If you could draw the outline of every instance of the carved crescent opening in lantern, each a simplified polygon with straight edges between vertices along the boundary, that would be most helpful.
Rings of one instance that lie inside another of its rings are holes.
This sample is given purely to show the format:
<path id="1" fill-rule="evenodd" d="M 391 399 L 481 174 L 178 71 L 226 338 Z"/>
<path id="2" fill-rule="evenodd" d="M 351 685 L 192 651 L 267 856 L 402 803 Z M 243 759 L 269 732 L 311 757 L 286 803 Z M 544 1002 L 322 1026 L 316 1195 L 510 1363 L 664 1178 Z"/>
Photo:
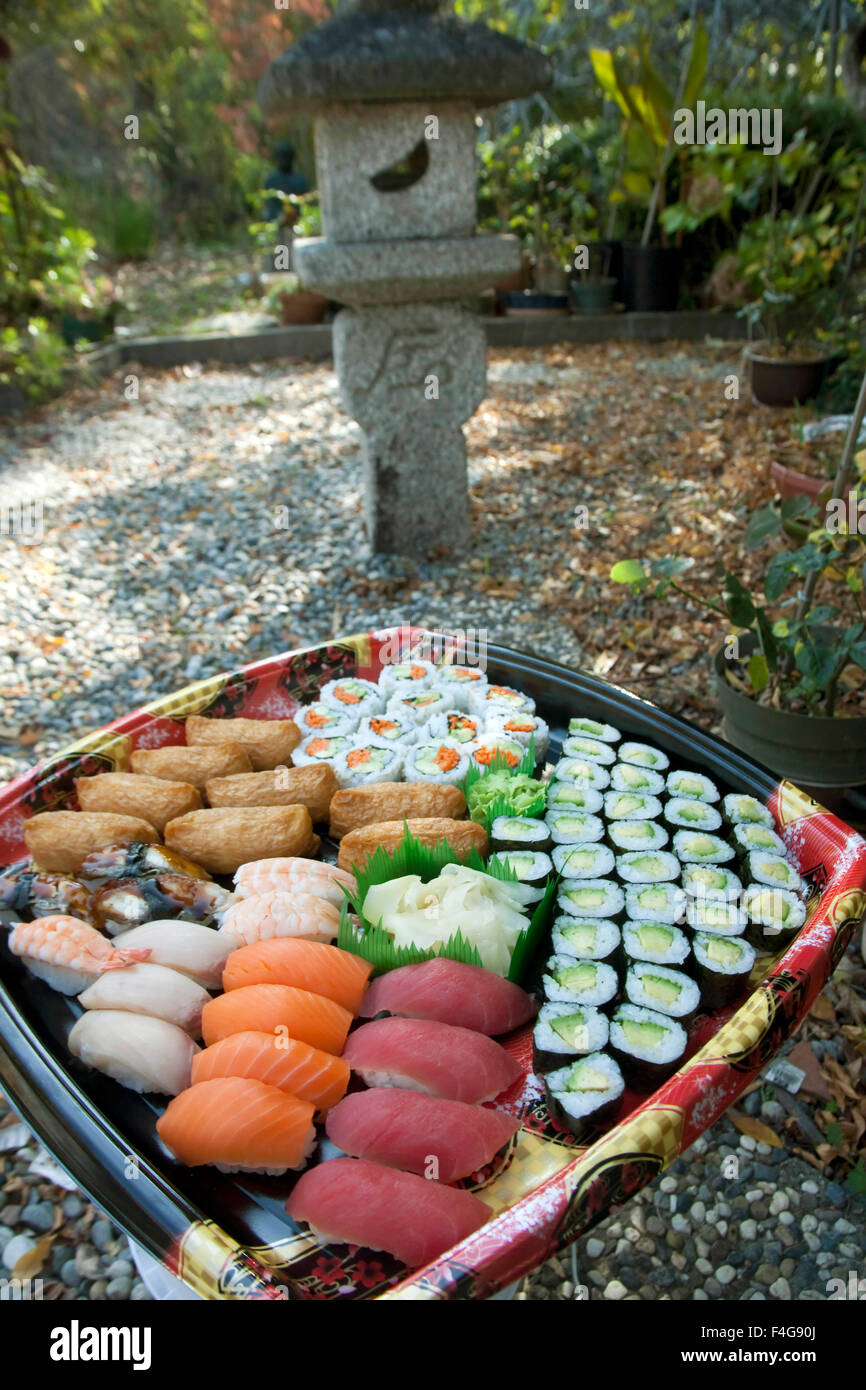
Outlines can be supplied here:
<path id="1" fill-rule="evenodd" d="M 377 172 L 370 177 L 371 184 L 379 193 L 388 193 L 405 190 L 418 183 L 425 174 L 429 166 L 429 142 L 422 137 L 407 155 L 384 169 Z"/>

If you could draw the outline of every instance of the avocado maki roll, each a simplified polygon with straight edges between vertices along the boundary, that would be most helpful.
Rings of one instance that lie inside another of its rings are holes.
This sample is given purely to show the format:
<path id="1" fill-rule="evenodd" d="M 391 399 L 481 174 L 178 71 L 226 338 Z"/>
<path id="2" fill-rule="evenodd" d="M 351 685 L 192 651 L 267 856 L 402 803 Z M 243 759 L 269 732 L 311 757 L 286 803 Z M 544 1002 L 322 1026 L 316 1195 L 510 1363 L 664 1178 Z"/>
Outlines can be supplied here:
<path id="1" fill-rule="evenodd" d="M 794 892 L 779 888 L 770 888 L 756 885 L 747 889 L 743 895 L 742 908 L 747 919 L 746 936 L 751 943 L 771 953 L 776 951 L 804 925 L 807 913 L 806 906 Z"/>
<path id="2" fill-rule="evenodd" d="M 403 749 L 382 747 L 371 743 L 365 744 L 355 743 L 337 755 L 333 762 L 334 771 L 340 788 L 352 788 L 384 782 L 401 780 L 403 768 Z"/>
<path id="3" fill-rule="evenodd" d="M 475 743 L 482 737 L 484 726 L 480 718 L 455 708 L 440 710 L 431 717 L 426 727 L 427 734 L 434 739 L 446 738 L 463 745 Z"/>
<path id="4" fill-rule="evenodd" d="M 718 810 L 704 801 L 673 796 L 667 803 L 664 809 L 664 817 L 668 824 L 676 828 L 713 833 L 722 827 L 722 817 Z"/>
<path id="5" fill-rule="evenodd" d="M 711 899 L 715 898 L 730 899 L 737 899 L 744 888 L 740 879 L 733 871 L 717 864 L 686 863 L 683 868 L 682 877 L 683 888 L 689 897 Z"/>
<path id="6" fill-rule="evenodd" d="M 582 759 L 606 766 L 613 765 L 616 761 L 616 752 L 608 743 L 581 735 L 569 736 L 563 743 L 563 756 Z"/>
<path id="7" fill-rule="evenodd" d="M 604 824 L 598 816 L 567 810 L 548 812 L 546 821 L 553 845 L 589 844 L 600 841 L 604 834 Z"/>
<path id="8" fill-rule="evenodd" d="M 598 763 L 594 763 L 585 759 L 561 758 L 554 769 L 554 780 L 603 791 L 610 785 L 610 773 L 607 768 Z"/>
<path id="9" fill-rule="evenodd" d="M 662 813 L 662 804 L 656 796 L 647 793 L 610 791 L 604 797 L 604 813 L 609 820 L 656 820 Z"/>
<path id="10" fill-rule="evenodd" d="M 624 897 L 622 888 L 614 882 L 605 878 L 595 879 L 570 880 L 566 878 L 560 885 L 557 896 L 557 907 L 559 912 L 578 917 L 615 918 L 622 913 L 624 905 Z"/>
<path id="11" fill-rule="evenodd" d="M 460 743 L 449 739 L 431 742 L 423 731 L 417 743 L 406 751 L 405 780 L 416 782 L 428 782 L 456 786 L 463 782 L 469 769 L 469 754 Z"/>
<path id="12" fill-rule="evenodd" d="M 614 744 L 620 741 L 622 736 L 620 731 L 615 727 L 588 716 L 580 716 L 569 718 L 568 736 L 585 736 L 608 743 Z"/>
<path id="13" fill-rule="evenodd" d="M 747 921 L 745 911 L 736 900 L 695 898 L 690 898 L 687 903 L 686 918 L 689 926 L 697 931 L 713 934 L 736 936 L 742 935 L 746 929 Z"/>
<path id="14" fill-rule="evenodd" d="M 604 1009 L 614 1001 L 619 991 L 619 980 L 616 970 L 609 964 L 593 959 L 577 958 L 570 955 L 557 955 L 548 960 L 542 980 L 543 989 L 547 1000 L 554 1003 L 570 1003 Z"/>
<path id="15" fill-rule="evenodd" d="M 769 809 L 752 796 L 743 794 L 730 794 L 723 798 L 722 806 L 724 819 L 732 827 L 742 824 L 760 824 L 769 829 L 774 829 L 775 824 L 773 816 Z"/>
<path id="16" fill-rule="evenodd" d="M 436 679 L 436 668 L 432 662 L 419 659 L 414 659 L 384 666 L 379 677 L 378 686 L 387 701 L 394 694 L 409 694 L 432 686 Z"/>
<path id="17" fill-rule="evenodd" d="M 640 851 L 624 853 L 616 858 L 616 868 L 618 876 L 626 884 L 654 884 L 666 882 L 673 882 L 679 878 L 681 868 L 679 860 L 673 853 L 662 851 Z"/>
<path id="18" fill-rule="evenodd" d="M 553 848 L 552 857 L 554 870 L 563 876 L 563 881 L 586 879 L 602 879 L 614 870 L 614 853 L 608 846 L 588 843 L 571 845 L 558 845 Z"/>
<path id="19" fill-rule="evenodd" d="M 550 857 L 545 853 L 532 851 L 528 849 L 521 849 L 497 852 L 491 856 L 491 860 L 504 864 L 516 874 L 517 880 L 532 890 L 532 897 L 527 899 L 528 902 L 537 902 L 542 898 L 553 866 Z"/>
<path id="20" fill-rule="evenodd" d="M 692 1017 L 700 1003 L 700 991 L 698 985 L 689 976 L 678 970 L 647 962 L 635 962 L 626 973 L 625 992 L 629 1002 L 639 1007 L 651 1009 L 682 1021 Z"/>
<path id="21" fill-rule="evenodd" d="M 785 858 L 787 854 L 786 844 L 777 833 L 764 825 L 748 824 L 741 824 L 733 827 L 732 836 L 739 857 L 746 860 L 751 853 L 756 851 Z"/>
<path id="22" fill-rule="evenodd" d="M 627 1082 L 641 1089 L 653 1089 L 675 1072 L 681 1063 L 686 1049 L 687 1035 L 681 1024 L 674 1019 L 658 1011 L 630 1004 L 622 1004 L 615 1010 L 610 1023 L 610 1046 L 621 1066 Z"/>
<path id="23" fill-rule="evenodd" d="M 537 852 L 548 852 L 551 843 L 550 830 L 543 820 L 526 816 L 514 816 L 505 815 L 494 818 L 490 830 L 491 844 L 493 851 L 530 850 Z"/>
<path id="24" fill-rule="evenodd" d="M 672 849 L 683 864 L 705 864 L 720 865 L 734 859 L 735 853 L 734 848 L 718 835 L 690 830 L 679 830 L 674 835 Z"/>
<path id="25" fill-rule="evenodd" d="M 698 932 L 694 935 L 692 944 L 695 962 L 696 977 L 704 1006 L 711 1010 L 732 1003 L 745 992 L 756 957 L 755 950 L 743 938 Z"/>
<path id="26" fill-rule="evenodd" d="M 720 801 L 720 793 L 715 783 L 707 776 L 701 773 L 679 770 L 670 771 L 666 780 L 666 789 L 669 797 L 713 803 Z"/>
<path id="27" fill-rule="evenodd" d="M 553 1119 L 578 1137 L 590 1134 L 607 1125 L 614 1118 L 626 1086 L 621 1071 L 615 1059 L 603 1052 L 596 1052 L 545 1076 L 545 1089 L 548 1108 Z"/>
<path id="28" fill-rule="evenodd" d="M 627 886 L 625 898 L 626 917 L 633 921 L 649 920 L 672 924 L 683 919 L 686 899 L 682 889 L 669 882 L 658 882 L 647 884 L 635 884 Z"/>
<path id="29" fill-rule="evenodd" d="M 567 810 L 578 811 L 588 814 L 597 814 L 603 807 L 604 793 L 591 787 L 585 787 L 565 781 L 554 781 L 549 786 L 547 802 L 549 811 Z"/>
<path id="30" fill-rule="evenodd" d="M 753 850 L 748 856 L 745 864 L 746 876 L 750 883 L 776 888 L 781 888 L 804 896 L 808 890 L 808 885 L 791 863 L 782 857 Z"/>
<path id="31" fill-rule="evenodd" d="M 684 965 L 690 954 L 690 944 L 685 932 L 675 925 L 647 920 L 634 922 L 626 921 L 623 926 L 622 933 L 623 948 L 627 957 L 634 961 L 642 961 L 676 968 Z"/>
<path id="32" fill-rule="evenodd" d="M 552 929 L 552 947 L 554 955 L 600 960 L 615 965 L 621 941 L 620 932 L 616 925 L 608 919 L 578 918 L 563 914 L 555 919 Z"/>
<path id="33" fill-rule="evenodd" d="M 653 820 L 617 820 L 609 822 L 606 829 L 606 839 L 613 848 L 622 852 L 645 851 L 656 851 L 664 849 L 670 840 L 669 832 L 661 825 Z"/>
<path id="34" fill-rule="evenodd" d="M 605 1047 L 608 1041 L 609 1025 L 606 1015 L 591 1006 L 576 1006 L 566 1003 L 549 1003 L 542 1006 L 537 1017 L 533 1031 L 533 1070 L 538 1073 L 562 1066 L 566 1062 L 582 1054 L 590 1053 Z"/>
<path id="35" fill-rule="evenodd" d="M 667 755 L 659 749 L 655 748 L 650 745 L 636 742 L 626 742 L 621 745 L 618 752 L 620 762 L 630 764 L 659 773 L 666 772 L 670 764 Z"/>
<path id="36" fill-rule="evenodd" d="M 662 774 L 646 768 L 626 763 L 617 763 L 611 770 L 611 778 L 610 785 L 613 790 L 656 796 L 660 796 L 665 791 L 665 780 Z"/>
<path id="37" fill-rule="evenodd" d="M 539 715 L 520 712 L 511 712 L 497 708 L 488 712 L 487 725 L 488 734 L 501 735 L 519 743 L 527 750 L 532 742 L 536 764 L 544 760 L 549 744 L 549 729 L 547 724 Z"/>

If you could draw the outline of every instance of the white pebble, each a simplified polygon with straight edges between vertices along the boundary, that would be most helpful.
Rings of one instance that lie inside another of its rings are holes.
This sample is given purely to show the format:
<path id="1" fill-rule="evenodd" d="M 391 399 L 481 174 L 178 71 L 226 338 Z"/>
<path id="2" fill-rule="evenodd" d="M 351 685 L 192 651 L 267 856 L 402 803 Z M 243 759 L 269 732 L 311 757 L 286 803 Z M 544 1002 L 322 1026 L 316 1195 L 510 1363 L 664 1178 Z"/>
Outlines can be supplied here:
<path id="1" fill-rule="evenodd" d="M 680 1213 L 675 1213 L 671 1220 L 671 1226 L 673 1230 L 683 1233 L 688 1233 L 691 1229 L 690 1223 L 686 1217 Z"/>
<path id="2" fill-rule="evenodd" d="M 755 1152 L 757 1148 L 757 1144 L 753 1137 L 746 1134 L 741 1134 L 739 1141 L 739 1146 L 748 1152 Z"/>
<path id="3" fill-rule="evenodd" d="M 779 1214 L 780 1225 L 790 1226 L 795 1224 L 796 1218 L 792 1212 L 788 1211 L 784 1211 Z"/>
<path id="4" fill-rule="evenodd" d="M 808 1213 L 802 1217 L 801 1226 L 803 1233 L 812 1232 L 818 1230 L 818 1221 L 814 1214 Z"/>
<path id="5" fill-rule="evenodd" d="M 626 1297 L 628 1291 L 624 1285 L 618 1280 L 612 1280 L 606 1286 L 603 1293 L 603 1297 L 607 1300 L 614 1301 L 619 1301 Z"/>
<path id="6" fill-rule="evenodd" d="M 811 1195 L 818 1195 L 819 1191 L 818 1185 L 813 1180 L 809 1179 L 801 1183 L 802 1191 Z"/>
<path id="7" fill-rule="evenodd" d="M 740 1223 L 739 1230 L 741 1238 L 746 1241 L 752 1241 L 757 1238 L 758 1230 L 757 1222 L 753 1219 L 749 1218 Z"/>
<path id="8" fill-rule="evenodd" d="M 757 1144 L 757 1153 L 762 1156 L 766 1156 L 772 1153 L 772 1146 L 760 1141 Z"/>
<path id="9" fill-rule="evenodd" d="M 705 1290 L 701 1288 L 696 1288 L 693 1292 L 692 1297 L 693 1301 L 709 1301 L 709 1296 Z"/>
<path id="10" fill-rule="evenodd" d="M 843 1218 L 839 1218 L 834 1224 L 833 1229 L 840 1234 L 845 1235 L 852 1235 L 856 1233 L 857 1228 L 850 1222 Z"/>
<path id="11" fill-rule="evenodd" d="M 672 1251 L 670 1257 L 670 1262 L 679 1272 L 685 1269 L 688 1263 L 685 1256 L 680 1252 Z"/>
<path id="12" fill-rule="evenodd" d="M 779 1277 L 770 1287 L 769 1292 L 774 1298 L 782 1300 L 790 1300 L 791 1295 L 788 1281 L 783 1277 Z"/>
<path id="13" fill-rule="evenodd" d="M 675 1178 L 669 1175 L 661 1179 L 659 1186 L 660 1191 L 666 1194 L 676 1192 L 677 1188 L 677 1183 Z"/>
<path id="14" fill-rule="evenodd" d="M 808 1233 L 804 1233 L 804 1240 L 808 1247 L 813 1253 L 819 1251 L 821 1247 L 821 1241 L 819 1237 L 810 1232 Z"/>
<path id="15" fill-rule="evenodd" d="M 770 1212 L 774 1215 L 778 1215 L 789 1208 L 789 1199 L 787 1193 L 781 1189 L 774 1192 L 770 1202 Z"/>
<path id="16" fill-rule="evenodd" d="M 604 1242 L 597 1237 L 591 1237 L 587 1239 L 585 1248 L 588 1256 L 593 1259 L 599 1258 L 604 1253 Z"/>
<path id="17" fill-rule="evenodd" d="M 715 1272 L 715 1276 L 717 1280 L 721 1285 L 725 1286 L 731 1283 L 736 1277 L 736 1270 L 731 1266 L 726 1264 L 719 1267 Z"/>
<path id="18" fill-rule="evenodd" d="M 706 1218 L 706 1209 L 705 1205 L 701 1200 L 697 1200 L 692 1205 L 690 1209 L 690 1214 L 693 1220 L 698 1224 L 703 1224 Z"/>
<path id="19" fill-rule="evenodd" d="M 752 1189 L 745 1194 L 746 1200 L 749 1204 L 762 1200 L 764 1194 L 761 1189 Z"/>
<path id="20" fill-rule="evenodd" d="M 719 1233 L 720 1236 L 724 1237 L 728 1231 L 728 1221 L 721 1219 L 716 1222 L 716 1229 Z"/>

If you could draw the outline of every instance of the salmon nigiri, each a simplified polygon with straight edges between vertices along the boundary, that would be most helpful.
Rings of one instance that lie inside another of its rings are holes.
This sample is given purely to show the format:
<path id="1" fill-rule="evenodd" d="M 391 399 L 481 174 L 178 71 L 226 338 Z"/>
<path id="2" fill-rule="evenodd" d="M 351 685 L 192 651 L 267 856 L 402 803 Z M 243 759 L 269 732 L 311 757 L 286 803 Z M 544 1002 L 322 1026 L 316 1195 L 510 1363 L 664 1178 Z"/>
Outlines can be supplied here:
<path id="1" fill-rule="evenodd" d="M 332 999 L 357 1016 L 373 966 L 358 956 L 334 946 L 292 937 L 285 937 L 257 942 L 243 947 L 229 955 L 223 975 L 223 987 L 226 991 L 249 985 L 263 983 L 285 984 L 308 990 Z"/>
<path id="2" fill-rule="evenodd" d="M 212 1163 L 224 1171 L 250 1171 L 277 1174 L 303 1167 L 315 1144 L 314 1106 L 260 1080 L 237 1077 L 220 1077 L 197 1083 L 172 1100 L 155 1125 L 161 1139 L 174 1156 L 189 1167 Z"/>
<path id="3" fill-rule="evenodd" d="M 326 1111 L 342 1099 L 348 1086 L 350 1068 L 343 1060 L 295 1039 L 267 1032 L 249 1030 L 232 1034 L 200 1052 L 192 1061 L 191 1080 L 193 1085 L 216 1077 L 235 1076 L 257 1079 L 313 1104 L 320 1111 Z"/>
<path id="4" fill-rule="evenodd" d="M 232 990 L 210 1001 L 204 1008 L 202 1016 L 202 1031 L 205 1044 L 209 1046 L 234 1033 L 251 1030 L 275 1033 L 281 1037 L 296 1038 L 333 1055 L 342 1053 L 353 1015 L 332 1000 L 306 990 L 278 984 L 258 984 Z"/>
<path id="5" fill-rule="evenodd" d="M 331 941 L 337 937 L 341 913 L 335 905 L 312 893 L 273 891 L 236 902 L 223 914 L 220 930 L 238 937 L 245 944 L 277 937 L 300 937 L 320 941 Z"/>
<path id="6" fill-rule="evenodd" d="M 339 908 L 345 899 L 343 887 L 353 891 L 357 887 L 354 876 L 322 861 L 299 858 L 284 857 L 259 860 L 244 864 L 237 871 L 234 877 L 236 896 L 246 898 L 272 892 L 308 893 L 322 898 Z"/>
<path id="7" fill-rule="evenodd" d="M 103 935 L 85 922 L 71 916 L 57 915 L 17 925 L 7 938 L 11 952 L 20 957 L 29 970 L 56 990 L 67 995 L 77 994 L 95 982 L 104 972 L 123 968 L 132 963 L 146 960 L 151 952 L 145 949 L 118 949 Z"/>

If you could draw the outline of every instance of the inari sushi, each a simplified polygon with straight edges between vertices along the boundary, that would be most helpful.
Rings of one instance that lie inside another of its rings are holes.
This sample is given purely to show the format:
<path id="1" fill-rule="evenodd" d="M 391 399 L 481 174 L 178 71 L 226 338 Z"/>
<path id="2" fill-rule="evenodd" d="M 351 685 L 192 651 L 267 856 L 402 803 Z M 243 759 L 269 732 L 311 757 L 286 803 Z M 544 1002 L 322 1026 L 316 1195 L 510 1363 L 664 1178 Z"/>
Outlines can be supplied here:
<path id="1" fill-rule="evenodd" d="M 326 1126 L 327 1137 L 345 1153 L 447 1183 L 466 1177 L 484 1167 L 520 1128 L 520 1119 L 499 1111 L 407 1090 L 375 1089 L 348 1095 L 328 1114 Z M 436 1163 L 431 1174 L 431 1159 Z"/>
<path id="2" fill-rule="evenodd" d="M 210 1001 L 203 1010 L 202 1032 L 207 1047 L 234 1033 L 251 1030 L 272 1032 L 281 1037 L 297 1038 L 323 1051 L 338 1055 L 342 1052 L 352 1017 L 348 1010 L 331 1000 L 303 989 L 277 984 L 257 984 L 234 989 Z"/>
<path id="3" fill-rule="evenodd" d="M 232 1076 L 215 1078 L 197 1083 L 172 1101 L 155 1124 L 160 1138 L 173 1155 L 188 1167 L 211 1164 L 226 1172 L 249 1171 L 278 1175 L 304 1166 L 315 1145 L 314 1105 L 259 1080 Z"/>
<path id="4" fill-rule="evenodd" d="M 393 969 L 372 982 L 367 990 L 360 1012 L 363 1017 L 371 1018 L 383 1011 L 400 1017 L 426 1019 L 470 1030 L 490 1036 L 505 1034 L 529 1020 L 536 1011 L 536 1004 L 519 986 L 486 969 L 442 957 Z"/>
<path id="5" fill-rule="evenodd" d="M 482 1034 L 433 1021 L 392 1017 L 368 1022 L 352 1034 L 344 1050 L 344 1058 L 368 1086 L 384 1086 L 416 1090 L 448 1099 L 461 1100 L 471 1104 L 491 1100 L 516 1082 L 521 1075 L 521 1068 L 513 1057 L 501 1046 Z"/>
<path id="6" fill-rule="evenodd" d="M 68 1049 L 86 1065 L 106 1074 L 127 1088 L 140 1093 L 157 1093 L 175 1096 L 190 1085 L 191 1062 L 198 1049 L 188 1034 L 180 1028 L 162 1019 L 115 1010 L 86 1011 L 75 1023 L 68 1037 Z"/>
<path id="7" fill-rule="evenodd" d="M 345 1061 L 301 1041 L 269 1032 L 247 1030 L 229 1036 L 202 1050 L 192 1060 L 191 1085 L 218 1077 L 236 1076 L 256 1079 L 313 1104 L 318 1111 L 326 1111 L 344 1097 L 350 1078 L 350 1068 Z"/>
<path id="8" fill-rule="evenodd" d="M 280 766 L 291 765 L 293 751 L 301 741 L 301 733 L 293 720 L 264 720 L 244 718 L 213 718 L 192 714 L 186 718 L 186 741 L 188 746 L 217 745 L 228 742 L 240 745 L 248 755 L 254 771 L 268 770 Z"/>
<path id="9" fill-rule="evenodd" d="M 411 1269 L 421 1267 L 471 1235 L 491 1217 L 490 1208 L 472 1193 L 368 1161 L 354 1158 L 337 1158 L 318 1165 L 300 1177 L 285 1207 L 294 1220 L 305 1223 L 327 1244 L 350 1244 L 388 1252 Z"/>
<path id="10" fill-rule="evenodd" d="M 358 956 L 333 946 L 292 937 L 284 937 L 260 941 L 243 947 L 228 958 L 223 976 L 223 989 L 228 991 L 249 985 L 265 983 L 290 985 L 322 995 L 337 1002 L 354 1015 L 359 1013 L 366 985 L 373 968 L 372 964 Z"/>
<path id="11" fill-rule="evenodd" d="M 340 915 L 337 906 L 316 894 L 289 890 L 267 892 L 234 902 L 223 915 L 220 931 L 229 933 L 247 944 L 272 938 L 295 937 L 321 942 L 334 940 L 338 934 Z"/>

